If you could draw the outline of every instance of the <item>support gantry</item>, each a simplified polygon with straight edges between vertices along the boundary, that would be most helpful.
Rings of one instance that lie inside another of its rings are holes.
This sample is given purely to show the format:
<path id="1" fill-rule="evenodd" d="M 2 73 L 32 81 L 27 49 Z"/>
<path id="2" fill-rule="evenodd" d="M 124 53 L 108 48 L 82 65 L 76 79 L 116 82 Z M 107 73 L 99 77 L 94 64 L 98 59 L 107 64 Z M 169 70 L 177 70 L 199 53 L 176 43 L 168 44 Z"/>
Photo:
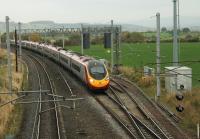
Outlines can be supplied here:
<path id="1" fill-rule="evenodd" d="M 121 63 L 121 50 L 120 46 L 121 38 L 121 25 L 84 25 L 82 24 L 78 27 L 70 27 L 54 28 L 36 29 L 21 29 L 19 33 L 19 30 L 18 33 L 25 34 L 35 33 L 44 34 L 45 36 L 45 43 L 46 41 L 46 35 L 49 34 L 55 33 L 58 34 L 66 34 L 79 33 L 81 37 L 81 54 L 84 54 L 84 46 L 83 48 L 84 42 L 84 34 L 100 35 L 104 35 L 104 33 L 110 33 L 112 34 L 111 41 L 112 42 L 111 46 L 111 72 L 116 71 L 118 67 Z"/>

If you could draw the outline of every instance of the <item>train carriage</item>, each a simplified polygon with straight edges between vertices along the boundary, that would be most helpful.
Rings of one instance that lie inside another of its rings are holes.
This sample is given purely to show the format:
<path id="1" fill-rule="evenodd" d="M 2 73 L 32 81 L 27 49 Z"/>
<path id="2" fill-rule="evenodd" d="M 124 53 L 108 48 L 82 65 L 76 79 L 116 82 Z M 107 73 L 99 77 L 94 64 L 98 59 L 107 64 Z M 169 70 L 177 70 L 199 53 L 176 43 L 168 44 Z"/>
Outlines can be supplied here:
<path id="1" fill-rule="evenodd" d="M 73 72 L 73 74 L 77 76 L 80 80 L 84 82 L 90 89 L 95 90 L 104 90 L 108 89 L 110 80 L 109 79 L 109 75 L 107 69 L 105 65 L 102 61 L 94 59 L 94 58 L 88 56 L 84 56 L 80 54 L 75 52 L 62 50 L 60 47 L 54 47 L 50 45 L 36 43 L 34 42 L 23 41 L 23 47 L 29 48 L 40 53 L 45 55 L 51 58 L 62 65 L 69 70 Z"/>

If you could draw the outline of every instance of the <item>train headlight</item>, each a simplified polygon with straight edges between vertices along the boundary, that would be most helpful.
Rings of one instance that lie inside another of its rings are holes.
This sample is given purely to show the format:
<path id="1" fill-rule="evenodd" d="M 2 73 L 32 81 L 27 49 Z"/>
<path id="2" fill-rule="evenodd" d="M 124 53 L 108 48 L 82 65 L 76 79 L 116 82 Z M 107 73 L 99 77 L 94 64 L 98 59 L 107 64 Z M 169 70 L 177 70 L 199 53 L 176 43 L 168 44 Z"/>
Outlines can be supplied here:
<path id="1" fill-rule="evenodd" d="M 105 80 L 109 80 L 109 76 L 107 76 Z"/>
<path id="2" fill-rule="evenodd" d="M 93 79 L 89 79 L 90 83 L 93 83 L 95 81 Z"/>

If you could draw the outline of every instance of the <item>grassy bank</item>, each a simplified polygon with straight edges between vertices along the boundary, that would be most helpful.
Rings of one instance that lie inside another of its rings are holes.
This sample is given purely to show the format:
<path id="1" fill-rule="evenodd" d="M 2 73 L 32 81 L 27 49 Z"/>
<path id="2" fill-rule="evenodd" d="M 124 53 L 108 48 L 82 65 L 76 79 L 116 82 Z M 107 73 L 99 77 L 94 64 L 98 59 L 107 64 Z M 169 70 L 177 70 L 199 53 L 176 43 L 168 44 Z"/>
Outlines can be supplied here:
<path id="1" fill-rule="evenodd" d="M 0 138 L 3 138 L 5 134 L 7 134 L 16 133 L 18 129 L 14 126 L 13 127 L 14 123 L 20 122 L 20 116 L 21 110 L 19 106 L 15 106 L 11 104 L 9 104 L 5 106 L 0 108 L 1 111 L 0 116 Z M 8 78 L 6 62 L 7 58 L 7 54 L 6 50 L 2 49 L 0 49 L 0 58 L 1 62 L 0 73 L 1 77 L 0 78 L 0 92 L 8 92 L 7 85 L 8 87 Z M 14 60 L 15 56 L 12 54 L 11 56 L 13 60 L 12 63 L 12 82 L 13 88 L 11 89 L 15 92 L 21 89 L 22 85 L 23 75 L 22 73 L 17 73 L 14 71 L 15 67 L 15 64 Z M 0 104 L 2 104 L 8 101 L 17 97 L 16 95 L 0 95 Z M 12 121 L 14 120 L 15 122 Z"/>

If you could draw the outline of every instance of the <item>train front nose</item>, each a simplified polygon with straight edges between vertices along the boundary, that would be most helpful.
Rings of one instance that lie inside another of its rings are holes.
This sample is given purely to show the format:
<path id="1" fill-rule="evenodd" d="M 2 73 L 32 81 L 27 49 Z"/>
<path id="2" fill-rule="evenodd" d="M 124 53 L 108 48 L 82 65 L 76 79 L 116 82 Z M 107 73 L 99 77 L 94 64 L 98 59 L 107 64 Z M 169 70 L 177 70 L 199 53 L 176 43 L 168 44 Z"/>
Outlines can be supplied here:
<path id="1" fill-rule="evenodd" d="M 109 80 L 103 79 L 105 80 L 97 80 L 90 78 L 89 81 L 89 87 L 94 90 L 104 90 L 108 89 L 109 85 Z"/>
<path id="2" fill-rule="evenodd" d="M 109 77 L 108 73 L 104 64 L 96 60 L 92 60 L 94 61 L 90 61 L 88 65 L 88 78 L 89 86 L 91 89 L 98 90 L 103 89 L 107 89 L 109 85 Z"/>

